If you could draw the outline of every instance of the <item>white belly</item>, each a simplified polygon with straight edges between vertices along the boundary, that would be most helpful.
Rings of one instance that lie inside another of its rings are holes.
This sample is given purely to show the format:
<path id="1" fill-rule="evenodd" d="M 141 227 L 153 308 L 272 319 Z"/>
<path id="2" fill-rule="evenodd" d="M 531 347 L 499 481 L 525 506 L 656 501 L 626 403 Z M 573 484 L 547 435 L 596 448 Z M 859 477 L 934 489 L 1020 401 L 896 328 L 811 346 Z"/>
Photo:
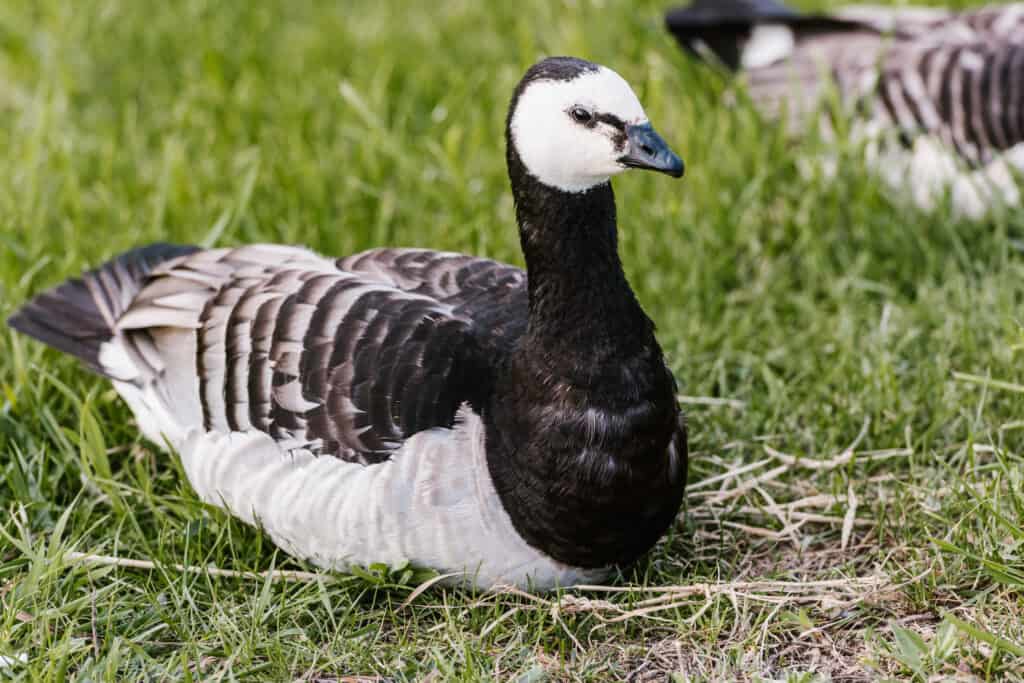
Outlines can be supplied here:
<path id="1" fill-rule="evenodd" d="M 1020 206 L 1021 200 L 1020 178 L 1024 172 L 1024 143 L 1008 149 L 984 166 L 976 169 L 967 168 L 962 160 L 936 137 L 924 135 L 915 138 L 912 149 L 906 149 L 891 138 L 891 129 L 881 123 L 871 121 L 856 124 L 850 139 L 855 143 L 865 143 L 866 161 L 869 168 L 878 175 L 887 186 L 901 197 L 908 197 L 919 210 L 930 213 L 941 207 L 948 196 L 954 214 L 974 220 L 980 220 L 992 213 Z M 819 170 L 830 180 L 837 176 L 839 159 L 837 154 L 829 153 L 802 167 L 805 180 Z"/>
<path id="2" fill-rule="evenodd" d="M 341 570 L 379 562 L 394 566 L 406 562 L 445 573 L 461 572 L 452 582 L 484 588 L 507 584 L 539 590 L 601 580 L 608 570 L 584 570 L 561 564 L 525 543 L 515 530 L 491 482 L 484 453 L 482 420 L 466 408 L 453 429 L 438 428 L 415 435 L 386 463 L 365 466 L 326 456 L 315 457 L 305 451 L 284 451 L 263 432 L 205 433 L 198 429 L 189 430 L 178 446 L 189 480 L 202 500 L 222 507 L 248 523 L 259 525 L 286 551 L 326 568 Z"/>
<path id="3" fill-rule="evenodd" d="M 939 141 L 931 137 L 923 136 L 915 140 L 912 151 L 896 150 L 879 158 L 875 164 L 889 185 L 897 189 L 904 189 L 908 183 L 913 202 L 922 210 L 933 211 L 949 193 L 953 210 L 959 215 L 976 220 L 983 218 L 993 210 L 1016 206 L 1020 203 L 1020 193 L 1016 176 L 1024 170 L 1024 144 L 1011 148 L 985 166 L 975 170 L 965 169 L 961 161 Z"/>

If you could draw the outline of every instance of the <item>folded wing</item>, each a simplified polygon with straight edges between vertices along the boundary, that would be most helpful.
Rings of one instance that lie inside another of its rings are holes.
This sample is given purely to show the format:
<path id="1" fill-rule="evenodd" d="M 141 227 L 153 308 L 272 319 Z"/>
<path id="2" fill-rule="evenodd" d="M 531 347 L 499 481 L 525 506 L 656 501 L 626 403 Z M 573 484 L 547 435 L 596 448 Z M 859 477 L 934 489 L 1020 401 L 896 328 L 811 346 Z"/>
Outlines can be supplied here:
<path id="1" fill-rule="evenodd" d="M 486 389 L 495 357 L 508 342 L 509 330 L 523 328 L 514 316 L 521 312 L 525 322 L 525 292 L 519 293 L 522 271 L 488 261 L 434 252 L 370 253 L 337 262 L 295 247 L 254 246 L 197 252 L 156 269 L 117 324 L 119 332 L 136 347 L 148 349 L 150 376 L 174 414 L 201 421 L 206 430 L 227 432 L 257 430 L 268 433 L 285 448 L 299 448 L 370 464 L 387 459 L 407 436 L 432 427 L 451 426 L 461 404 L 475 405 Z M 490 324 L 502 320 L 504 332 Z"/>

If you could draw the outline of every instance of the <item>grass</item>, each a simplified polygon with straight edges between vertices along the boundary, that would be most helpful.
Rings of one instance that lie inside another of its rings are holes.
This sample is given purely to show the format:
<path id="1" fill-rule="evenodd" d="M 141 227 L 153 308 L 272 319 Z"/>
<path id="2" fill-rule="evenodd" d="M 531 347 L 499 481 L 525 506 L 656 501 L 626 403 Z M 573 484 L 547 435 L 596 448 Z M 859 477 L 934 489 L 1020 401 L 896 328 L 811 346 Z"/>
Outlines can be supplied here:
<path id="1" fill-rule="evenodd" d="M 794 142 L 744 103 L 723 107 L 721 80 L 688 62 L 660 27 L 663 3 L 585 0 L 511 3 L 454 1 L 435 7 L 393 2 L 233 1 L 11 0 L 0 4 L 0 316 L 33 293 L 133 245 L 159 239 L 224 245 L 258 241 L 301 243 L 337 255 L 381 244 L 420 245 L 471 252 L 520 263 L 502 148 L 503 117 L 511 89 L 527 65 L 546 53 L 574 53 L 611 65 L 634 84 L 652 120 L 688 161 L 684 182 L 635 173 L 617 180 L 623 261 L 689 401 L 693 453 L 687 515 L 649 557 L 614 580 L 614 592 L 574 591 L 538 598 L 512 593 L 477 595 L 434 588 L 412 595 L 423 574 L 398 567 L 300 581 L 182 571 L 174 565 L 251 572 L 311 569 L 277 552 L 263 535 L 198 502 L 176 461 L 142 441 L 111 387 L 59 355 L 4 330 L 0 336 L 0 676 L 37 680 L 542 680 L 990 680 L 1024 678 L 1024 308 L 1024 214 L 1017 210 L 978 224 L 916 213 L 883 191 L 852 154 L 843 155 L 836 179 L 801 178 L 797 163 L 814 155 L 820 141 Z M 71 552 L 151 561 L 152 570 L 84 563 Z"/>

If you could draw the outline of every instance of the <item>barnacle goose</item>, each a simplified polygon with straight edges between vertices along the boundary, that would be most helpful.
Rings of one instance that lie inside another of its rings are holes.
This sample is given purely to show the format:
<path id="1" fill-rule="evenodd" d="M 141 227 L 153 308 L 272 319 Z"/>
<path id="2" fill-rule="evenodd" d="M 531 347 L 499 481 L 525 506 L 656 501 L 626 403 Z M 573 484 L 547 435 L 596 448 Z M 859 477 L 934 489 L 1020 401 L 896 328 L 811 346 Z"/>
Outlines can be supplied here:
<path id="1" fill-rule="evenodd" d="M 674 383 L 648 319 L 627 282 L 617 251 L 616 206 L 609 178 L 632 167 L 682 176 L 684 164 L 655 132 L 631 87 L 613 70 L 575 58 L 557 57 L 533 65 L 515 90 L 506 124 L 507 162 L 527 271 L 486 259 L 423 249 L 379 248 L 334 261 L 297 247 L 265 245 L 210 249 L 160 244 L 139 248 L 36 297 L 8 320 L 12 327 L 75 357 L 114 383 L 149 440 L 176 448 L 198 496 L 265 530 L 282 549 L 328 568 L 403 562 L 460 574 L 459 582 L 482 588 L 505 584 L 541 589 L 604 578 L 612 566 L 628 563 L 649 549 L 674 521 L 681 504 L 687 468 L 687 438 Z"/>
<path id="2" fill-rule="evenodd" d="M 831 14 L 800 14 L 774 0 L 698 0 L 688 7 L 668 11 L 666 25 L 688 52 L 745 72 L 752 99 L 770 116 L 785 112 L 792 124 L 803 125 L 832 85 L 855 116 L 854 138 L 868 143 L 869 162 L 892 188 L 910 191 L 916 205 L 932 211 L 948 193 L 956 212 L 978 219 L 997 206 L 1020 204 L 1019 176 L 1024 170 L 1024 3 L 984 7 L 959 13 L 929 8 L 848 7 Z"/>

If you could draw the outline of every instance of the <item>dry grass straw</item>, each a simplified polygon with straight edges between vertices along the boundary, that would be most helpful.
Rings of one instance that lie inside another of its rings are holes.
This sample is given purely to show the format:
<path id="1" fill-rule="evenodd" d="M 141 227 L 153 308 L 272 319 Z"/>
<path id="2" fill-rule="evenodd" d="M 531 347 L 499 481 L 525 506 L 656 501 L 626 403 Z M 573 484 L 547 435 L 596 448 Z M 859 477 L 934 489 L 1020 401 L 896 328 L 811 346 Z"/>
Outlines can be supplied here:
<path id="1" fill-rule="evenodd" d="M 73 551 L 66 551 L 63 556 L 65 560 L 72 563 L 93 566 L 114 566 L 127 569 L 147 570 L 170 569 L 178 572 L 247 580 L 264 581 L 268 579 L 273 582 L 279 581 L 308 583 L 332 579 L 331 575 L 297 570 L 271 570 L 256 572 L 233 570 L 209 566 L 182 565 L 177 563 L 169 564 L 161 564 L 148 560 L 126 558 Z"/>

